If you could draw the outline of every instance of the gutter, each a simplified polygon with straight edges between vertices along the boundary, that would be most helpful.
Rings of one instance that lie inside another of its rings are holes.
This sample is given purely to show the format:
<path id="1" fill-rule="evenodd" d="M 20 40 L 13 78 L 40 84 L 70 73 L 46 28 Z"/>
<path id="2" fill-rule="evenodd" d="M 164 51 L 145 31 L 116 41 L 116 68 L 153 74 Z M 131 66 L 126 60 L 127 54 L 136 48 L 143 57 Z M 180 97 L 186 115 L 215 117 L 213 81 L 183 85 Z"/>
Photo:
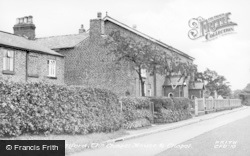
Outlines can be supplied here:
<path id="1" fill-rule="evenodd" d="M 26 68 L 25 71 L 25 80 L 27 83 L 28 79 L 28 58 L 29 52 L 27 50 L 26 55 L 26 60 L 25 65 L 26 63 L 25 68 Z"/>
<path id="2" fill-rule="evenodd" d="M 14 46 L 2 44 L 0 42 L 0 46 L 10 48 L 14 48 L 12 49 L 27 51 L 32 52 L 36 52 L 40 54 L 52 55 L 53 56 L 65 57 L 65 56 L 60 54 L 56 55 L 58 54 L 53 54 L 41 51 L 31 49 L 27 49 Z"/>

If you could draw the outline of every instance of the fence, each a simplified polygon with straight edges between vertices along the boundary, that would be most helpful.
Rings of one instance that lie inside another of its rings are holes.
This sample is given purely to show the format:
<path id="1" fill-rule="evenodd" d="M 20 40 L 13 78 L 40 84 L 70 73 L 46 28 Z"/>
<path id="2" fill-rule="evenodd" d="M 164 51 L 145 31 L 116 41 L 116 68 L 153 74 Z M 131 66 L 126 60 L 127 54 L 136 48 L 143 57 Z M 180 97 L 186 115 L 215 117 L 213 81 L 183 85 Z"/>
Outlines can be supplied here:
<path id="1" fill-rule="evenodd" d="M 211 111 L 216 111 L 220 110 L 236 108 L 241 106 L 241 100 L 239 99 L 206 99 L 204 98 L 198 99 L 199 98 L 195 99 L 195 115 L 198 116 L 198 115 L 203 113 L 207 113 Z"/>

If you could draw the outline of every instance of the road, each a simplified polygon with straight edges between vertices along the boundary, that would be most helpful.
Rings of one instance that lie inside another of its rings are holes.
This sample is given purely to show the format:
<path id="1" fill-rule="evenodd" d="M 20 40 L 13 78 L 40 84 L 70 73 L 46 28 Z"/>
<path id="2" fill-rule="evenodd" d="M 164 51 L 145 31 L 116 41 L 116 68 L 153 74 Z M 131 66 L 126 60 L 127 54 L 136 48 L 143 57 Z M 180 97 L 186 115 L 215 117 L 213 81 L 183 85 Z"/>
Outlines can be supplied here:
<path id="1" fill-rule="evenodd" d="M 89 150 L 78 153 L 73 154 L 72 156 L 85 156 L 83 155 L 92 156 L 100 155 L 105 156 L 128 156 L 132 155 L 141 156 L 151 156 L 160 154 L 161 155 L 170 155 L 174 154 L 179 155 L 185 154 L 189 155 L 193 155 L 193 153 L 200 155 L 204 155 L 208 149 L 202 146 L 201 150 L 197 150 L 196 145 L 204 143 L 208 143 L 213 144 L 215 140 L 206 141 L 207 137 L 209 138 L 209 136 L 205 136 L 205 139 L 195 141 L 195 139 L 193 144 L 189 143 L 190 139 L 192 139 L 198 136 L 202 137 L 204 133 L 211 131 L 217 128 L 224 128 L 220 126 L 223 126 L 232 123 L 232 124 L 240 122 L 241 125 L 242 118 L 244 121 L 248 121 L 250 114 L 250 108 L 248 108 L 243 110 L 217 117 L 213 119 L 207 120 L 201 122 L 186 126 L 171 130 L 149 135 L 142 137 L 124 141 L 113 144 L 108 144 L 107 146 L 93 150 Z M 237 138 L 230 138 L 224 135 L 224 138 L 213 138 L 219 141 L 237 141 Z M 231 134 L 231 129 L 223 130 L 225 131 L 220 133 L 226 133 Z M 190 150 L 190 153 L 186 153 L 183 148 L 188 148 L 186 150 Z M 177 148 L 182 148 L 181 150 L 177 150 Z M 220 142 L 216 144 L 221 144 Z M 242 131 L 245 129 L 241 129 Z M 198 153 L 203 152 L 205 153 Z"/>
<path id="2" fill-rule="evenodd" d="M 178 145 L 174 148 L 172 148 L 161 153 L 156 156 L 201 156 L 199 155 L 206 156 L 250 156 L 250 147 L 249 149 L 250 141 L 250 116 L 247 117 L 215 129 Z M 183 145 L 188 145 L 185 147 L 181 145 Z"/>

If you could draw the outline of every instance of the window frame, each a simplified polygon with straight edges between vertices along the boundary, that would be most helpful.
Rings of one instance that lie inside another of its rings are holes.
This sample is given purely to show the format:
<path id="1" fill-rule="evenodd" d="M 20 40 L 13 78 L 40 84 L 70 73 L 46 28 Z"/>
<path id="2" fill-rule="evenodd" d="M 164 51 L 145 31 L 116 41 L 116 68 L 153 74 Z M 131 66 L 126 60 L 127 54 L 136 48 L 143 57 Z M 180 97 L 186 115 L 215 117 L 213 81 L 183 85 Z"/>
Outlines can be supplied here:
<path id="1" fill-rule="evenodd" d="M 35 73 L 30 73 L 30 68 L 34 68 L 35 67 L 31 67 L 31 58 L 35 58 L 37 62 L 39 58 L 39 57 L 35 55 L 31 54 L 27 54 L 28 60 L 27 58 L 28 63 L 27 61 L 28 68 L 26 69 L 28 69 L 27 74 L 28 72 L 28 77 L 37 78 L 39 78 L 39 71 L 38 66 L 37 64 L 36 69 L 37 73 L 33 74 Z"/>
<path id="2" fill-rule="evenodd" d="M 52 78 L 56 78 L 56 73 L 57 75 L 56 70 L 56 60 L 54 59 L 49 59 L 47 60 L 48 72 L 48 77 Z M 54 62 L 54 64 L 53 65 L 50 63 Z"/>
<path id="3" fill-rule="evenodd" d="M 141 77 L 143 78 L 147 78 L 147 70 L 145 69 L 141 69 Z"/>
<path id="4" fill-rule="evenodd" d="M 5 74 L 14 75 L 15 73 L 15 50 L 9 49 L 3 49 L 4 53 L 3 51 L 3 62 L 2 73 Z M 9 56 L 9 55 L 9 52 L 13 53 L 11 54 L 10 55 L 12 55 L 13 56 Z"/>

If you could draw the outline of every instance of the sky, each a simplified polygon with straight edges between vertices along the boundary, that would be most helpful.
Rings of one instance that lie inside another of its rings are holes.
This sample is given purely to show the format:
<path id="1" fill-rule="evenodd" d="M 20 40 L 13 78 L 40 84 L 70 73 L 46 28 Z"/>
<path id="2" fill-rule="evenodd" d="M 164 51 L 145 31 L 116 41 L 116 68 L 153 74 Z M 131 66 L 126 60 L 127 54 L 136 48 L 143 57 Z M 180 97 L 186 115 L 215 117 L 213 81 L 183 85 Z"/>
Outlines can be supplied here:
<path id="1" fill-rule="evenodd" d="M 198 65 L 198 69 L 201 73 L 208 68 L 216 71 L 219 75 L 223 75 L 231 85 L 231 90 L 241 89 L 245 88 L 250 81 L 250 20 L 248 19 L 250 14 L 250 0 L 157 0 L 107 0 L 103 1 L 99 0 L 12 0 L 0 0 L 0 31 L 13 33 L 13 27 L 17 18 L 32 15 L 34 24 L 36 25 L 36 37 L 43 37 L 60 35 L 77 34 L 81 24 L 83 24 L 86 30 L 89 29 L 89 20 L 96 18 L 98 12 L 102 12 L 104 17 L 106 13 L 111 17 L 130 26 L 136 25 L 138 30 L 150 36 L 176 48 L 186 53 L 195 58 L 194 63 Z M 193 18 L 201 17 L 206 19 L 231 11 L 230 20 L 238 25 L 234 27 L 234 33 L 222 36 L 210 41 L 205 41 L 204 37 L 196 40 L 191 40 L 188 36 L 188 31 L 191 29 L 188 24 L 189 20 Z"/>

